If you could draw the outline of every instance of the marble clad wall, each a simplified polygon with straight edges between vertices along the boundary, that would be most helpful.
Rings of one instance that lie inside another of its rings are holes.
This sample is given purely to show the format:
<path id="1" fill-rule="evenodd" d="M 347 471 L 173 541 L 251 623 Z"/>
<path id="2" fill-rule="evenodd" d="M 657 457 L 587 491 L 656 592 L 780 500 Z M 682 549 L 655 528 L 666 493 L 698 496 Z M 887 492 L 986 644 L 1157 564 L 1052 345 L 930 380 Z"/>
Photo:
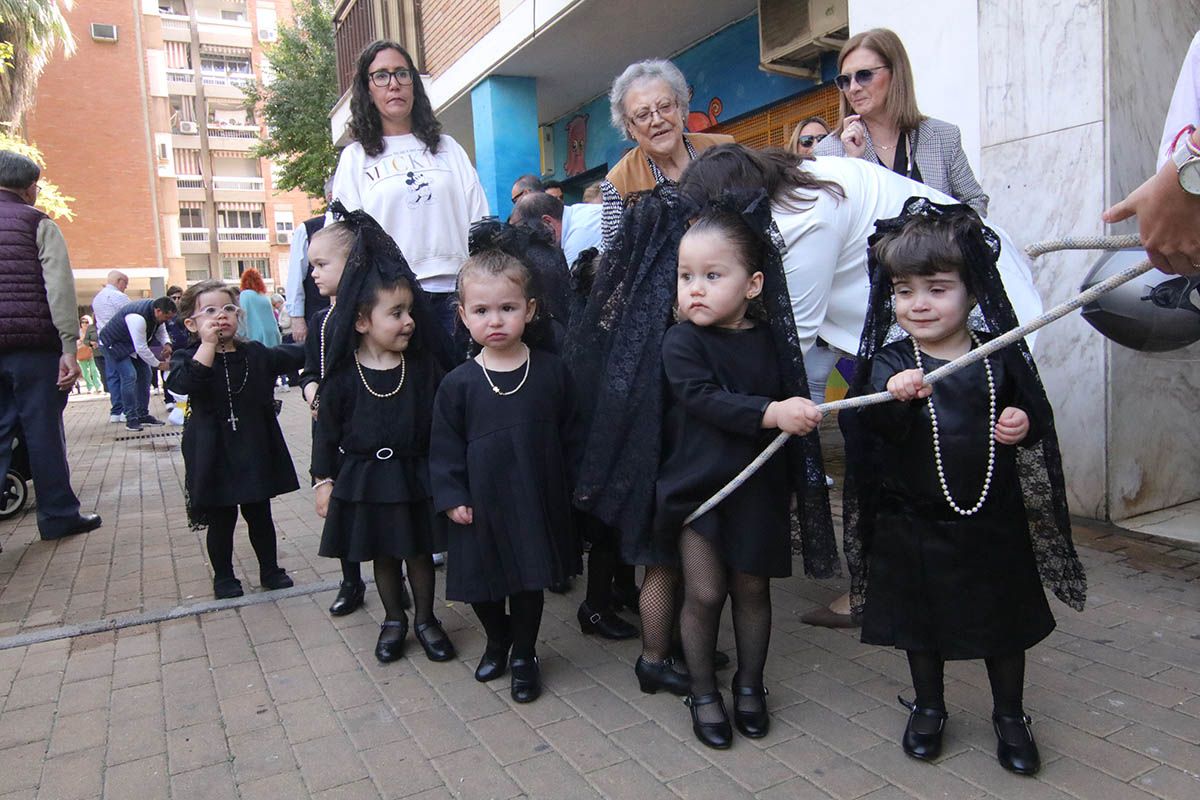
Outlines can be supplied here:
<path id="1" fill-rule="evenodd" d="M 1004 228 L 1023 244 L 1070 235 L 1102 234 L 1100 215 L 1104 209 L 1104 12 L 1102 0 L 1051 1 L 1045 0 L 978 0 L 982 155 L 981 184 L 991 197 L 988 221 Z M 1106 421 L 1107 375 L 1106 341 L 1075 314 L 1040 331 L 1035 354 L 1055 412 L 1072 512 L 1088 517 L 1106 519 L 1108 482 Z M 1047 307 L 1074 295 L 1094 256 L 1083 252 L 1046 255 L 1034 262 L 1035 279 Z"/>
<path id="2" fill-rule="evenodd" d="M 1108 343 L 1109 382 L 1108 471 L 1109 515 L 1116 520 L 1187 502 L 1200 497 L 1200 430 L 1200 357 L 1200 346 L 1165 354 L 1143 354 Z M 1162 0 L 1150 3 L 1127 0 L 1108 0 L 1106 24 L 1107 76 L 1106 118 L 1108 130 L 1107 197 L 1109 204 L 1120 199 L 1154 172 L 1155 151 L 1180 65 L 1200 24 L 1200 0 Z M 1113 232 L 1137 231 L 1132 222 L 1114 227 Z"/>

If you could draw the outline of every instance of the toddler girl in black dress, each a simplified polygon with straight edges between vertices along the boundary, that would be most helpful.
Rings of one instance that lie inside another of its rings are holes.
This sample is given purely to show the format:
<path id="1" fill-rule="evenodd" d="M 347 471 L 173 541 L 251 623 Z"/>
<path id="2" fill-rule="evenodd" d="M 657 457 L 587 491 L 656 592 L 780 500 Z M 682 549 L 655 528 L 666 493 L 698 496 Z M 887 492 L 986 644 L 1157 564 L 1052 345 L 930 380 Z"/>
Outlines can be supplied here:
<path id="1" fill-rule="evenodd" d="M 992 691 L 999 760 L 1008 770 L 1029 775 L 1039 770 L 1039 755 L 1022 704 L 1025 652 L 1055 628 L 1038 571 L 1064 600 L 1081 609 L 1085 591 L 1084 575 L 1073 550 L 1052 413 L 1026 344 L 1021 341 L 930 386 L 922 377 L 1017 324 L 995 267 L 1000 243 L 967 206 L 939 206 L 913 197 L 900 218 L 880 221 L 871 246 L 872 302 L 863 333 L 855 394 L 888 390 L 899 402 L 866 407 L 860 412 L 862 443 L 848 441 L 848 507 L 857 502 L 859 513 L 847 513 L 846 551 L 856 579 L 851 595 L 865 596 L 862 641 L 906 650 L 916 695 L 902 745 L 907 755 L 932 760 L 940 753 L 946 710 L 943 695 L 943 662 L 956 659 L 985 659 Z"/>
<path id="2" fill-rule="evenodd" d="M 207 550 L 214 573 L 213 588 L 217 600 L 241 596 L 244 590 L 233 569 L 233 534 L 240 506 L 259 565 L 261 585 L 268 590 L 292 587 L 292 580 L 277 562 L 275 529 L 270 510 L 270 498 L 298 489 L 298 481 L 273 406 L 276 377 L 296 370 L 304 360 L 301 345 L 282 345 L 269 348 L 257 342 L 238 338 L 238 290 L 218 280 L 204 280 L 190 287 L 180 299 L 179 312 L 190 335 L 191 345 L 174 352 L 165 389 L 188 397 L 188 410 L 181 446 L 184 461 L 188 517 L 193 528 L 207 527 Z"/>
<path id="3" fill-rule="evenodd" d="M 770 578 L 791 576 L 789 454 L 780 452 L 714 509 L 684 527 L 685 518 L 756 456 L 780 430 L 803 436 L 820 424 L 821 414 L 809 399 L 790 395 L 783 379 L 771 323 L 748 316 L 749 304 L 763 292 L 766 239 L 740 214 L 714 208 L 697 219 L 680 241 L 677 275 L 677 305 L 681 322 L 668 329 L 663 340 L 663 366 L 673 399 L 665 425 L 665 457 L 658 476 L 655 528 L 663 536 L 678 538 L 684 588 L 681 628 L 684 652 L 691 675 L 690 705 L 696 738 L 712 748 L 729 748 L 733 734 L 715 678 L 713 661 L 720 618 L 727 594 L 732 597 L 738 668 L 732 680 L 735 724 L 745 736 L 765 737 L 769 727 L 763 678 L 771 627 Z"/>
<path id="4" fill-rule="evenodd" d="M 433 355 L 435 337 L 444 336 L 434 320 L 429 302 L 393 241 L 365 212 L 350 212 L 345 218 L 357 234 L 337 291 L 339 300 L 326 332 L 326 376 L 320 388 L 311 470 L 315 485 L 317 513 L 325 519 L 319 554 L 355 562 L 373 561 L 376 584 L 386 614 L 374 654 L 381 663 L 400 659 L 408 629 L 403 567 L 412 590 L 415 634 L 430 661 L 453 659 L 456 651 L 433 612 L 435 578 L 432 554 L 442 549 L 433 517 L 428 469 L 431 413 L 434 395 L 442 371 Z"/>
<path id="5" fill-rule="evenodd" d="M 560 358 L 543 349 L 531 350 L 521 338 L 539 311 L 537 300 L 530 296 L 531 273 L 514 257 L 494 249 L 471 256 L 463 265 L 458 280 L 461 319 L 480 350 L 475 357 L 451 371 L 439 386 L 434 412 L 431 466 L 435 507 L 450 519 L 446 599 L 470 602 L 487 635 L 487 647 L 474 676 L 482 682 L 498 678 L 511 666 L 511 696 L 517 703 L 533 702 L 542 692 L 535 647 L 541 620 L 545 589 L 579 572 L 581 556 L 571 521 L 570 494 L 578 457 L 579 429 L 569 376 Z"/>

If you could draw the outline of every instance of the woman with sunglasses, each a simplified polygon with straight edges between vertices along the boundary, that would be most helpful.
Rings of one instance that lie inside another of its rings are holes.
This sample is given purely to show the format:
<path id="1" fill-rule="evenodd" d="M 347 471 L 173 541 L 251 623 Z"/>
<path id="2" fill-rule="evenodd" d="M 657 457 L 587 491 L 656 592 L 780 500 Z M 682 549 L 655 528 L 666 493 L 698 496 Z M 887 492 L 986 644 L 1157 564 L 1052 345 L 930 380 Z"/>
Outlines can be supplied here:
<path id="1" fill-rule="evenodd" d="M 938 190 L 973 208 L 982 216 L 986 216 L 989 199 L 976 179 L 962 147 L 960 130 L 955 125 L 922 115 L 918 109 L 911 66 L 903 43 L 893 31 L 879 27 L 852 36 L 840 50 L 835 82 L 840 92 L 841 125 L 815 148 L 813 156 L 847 156 L 865 159 Z"/>
<path id="2" fill-rule="evenodd" d="M 821 116 L 812 116 L 801 121 L 795 128 L 789 141 L 787 149 L 795 154 L 807 157 L 813 155 L 814 148 L 830 134 L 830 126 Z"/>
<path id="3" fill-rule="evenodd" d="M 378 40 L 364 48 L 357 61 L 352 90 L 350 133 L 354 141 L 342 151 L 332 185 L 332 195 L 350 211 L 365 210 L 391 235 L 408 261 L 422 289 L 430 296 L 439 322 L 451 333 L 455 315 L 453 299 L 457 272 L 468 255 L 468 233 L 471 223 L 489 215 L 488 206 L 479 177 L 462 147 L 452 138 L 442 133 L 423 83 L 408 52 L 396 42 Z"/>

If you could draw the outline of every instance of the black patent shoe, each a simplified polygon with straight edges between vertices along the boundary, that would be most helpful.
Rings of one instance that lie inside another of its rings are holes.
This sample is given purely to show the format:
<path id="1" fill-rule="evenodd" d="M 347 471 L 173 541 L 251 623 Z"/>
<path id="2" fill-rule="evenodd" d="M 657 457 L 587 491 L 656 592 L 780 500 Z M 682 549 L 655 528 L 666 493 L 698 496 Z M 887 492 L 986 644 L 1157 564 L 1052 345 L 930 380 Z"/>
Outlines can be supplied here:
<path id="1" fill-rule="evenodd" d="M 215 599 L 229 599 L 244 596 L 244 591 L 241 582 L 235 577 L 225 578 L 214 579 L 213 586 Z"/>
<path id="2" fill-rule="evenodd" d="M 757 687 L 747 686 L 740 686 L 733 682 L 731 686 L 731 693 L 733 697 L 734 715 L 734 723 L 739 731 L 748 738 L 763 738 L 768 734 L 770 726 L 770 719 L 766 706 L 767 689 L 761 685 Z M 752 709 L 743 709 L 739 707 L 739 698 L 756 698 Z"/>
<path id="3" fill-rule="evenodd" d="M 615 606 L 621 607 L 635 614 L 640 614 L 640 588 L 635 584 L 613 584 L 611 591 Z"/>
<path id="4" fill-rule="evenodd" d="M 375 655 L 378 661 L 382 663 L 394 662 L 403 656 L 404 643 L 408 630 L 407 616 L 403 616 L 400 620 L 387 620 L 382 623 L 380 633 L 375 650 Z"/>
<path id="5" fill-rule="evenodd" d="M 718 749 L 728 749 L 732 743 L 732 730 L 724 704 L 719 690 L 700 696 L 688 695 L 684 700 L 690 709 L 694 734 L 700 742 L 711 748 Z M 701 722 L 697 709 L 701 706 L 715 704 L 719 705 L 723 720 L 716 722 Z"/>
<path id="6" fill-rule="evenodd" d="M 359 582 L 341 581 L 337 596 L 329 609 L 330 614 L 336 616 L 343 616 L 351 613 L 363 606 L 365 598 L 365 583 Z"/>
<path id="7" fill-rule="evenodd" d="M 635 673 L 638 679 L 641 690 L 645 693 L 654 694 L 660 690 L 664 690 L 679 696 L 687 696 L 690 691 L 690 678 L 687 674 L 680 672 L 675 669 L 673 660 L 669 659 L 656 663 L 647 661 L 640 655 L 635 666 Z"/>
<path id="8" fill-rule="evenodd" d="M 452 659 L 457 655 L 455 647 L 443 629 L 439 620 L 434 618 L 429 622 L 415 625 L 414 629 L 416 637 L 423 648 L 429 660 L 436 662 L 444 662 Z"/>
<path id="9" fill-rule="evenodd" d="M 929 761 L 936 759 L 941 754 L 944 725 L 947 715 L 946 711 L 922 707 L 898 697 L 899 702 L 911 712 L 902 740 L 902 746 L 905 753 L 915 759 Z"/>
<path id="10" fill-rule="evenodd" d="M 1040 770 L 1040 755 L 1030 727 L 1031 720 L 1027 715 L 1012 716 L 993 714 L 993 726 L 998 739 L 997 756 L 1000 764 L 1008 771 L 1023 775 L 1033 775 Z"/>
<path id="11" fill-rule="evenodd" d="M 599 612 L 593 611 L 585 601 L 579 607 L 577 617 L 583 634 L 597 634 L 604 638 L 612 640 L 623 640 L 637 637 L 639 633 L 636 627 L 624 620 L 610 610 Z"/>
<path id="12" fill-rule="evenodd" d="M 511 698 L 518 703 L 530 703 L 537 699 L 542 691 L 539 662 L 536 656 L 528 659 L 512 659 L 510 663 L 511 673 Z"/>
<path id="13" fill-rule="evenodd" d="M 480 682 L 488 682 L 500 677 L 506 672 L 511 642 L 502 642 L 496 645 L 489 642 L 474 674 L 475 679 Z"/>

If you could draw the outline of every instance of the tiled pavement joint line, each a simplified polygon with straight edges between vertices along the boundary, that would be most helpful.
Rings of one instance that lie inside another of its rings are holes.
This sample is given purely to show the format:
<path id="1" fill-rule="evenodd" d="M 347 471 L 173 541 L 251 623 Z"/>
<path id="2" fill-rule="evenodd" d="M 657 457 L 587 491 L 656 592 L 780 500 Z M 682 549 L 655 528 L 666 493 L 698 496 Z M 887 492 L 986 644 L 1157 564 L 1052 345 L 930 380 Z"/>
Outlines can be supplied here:
<path id="1" fill-rule="evenodd" d="M 338 589 L 341 580 L 330 580 L 279 590 L 259 592 L 232 599 L 210 601 L 97 620 L 65 626 L 35 630 L 0 639 L 0 651 L 67 638 L 71 638 L 131 627 L 168 621 L 225 610 L 278 601 Z"/>

